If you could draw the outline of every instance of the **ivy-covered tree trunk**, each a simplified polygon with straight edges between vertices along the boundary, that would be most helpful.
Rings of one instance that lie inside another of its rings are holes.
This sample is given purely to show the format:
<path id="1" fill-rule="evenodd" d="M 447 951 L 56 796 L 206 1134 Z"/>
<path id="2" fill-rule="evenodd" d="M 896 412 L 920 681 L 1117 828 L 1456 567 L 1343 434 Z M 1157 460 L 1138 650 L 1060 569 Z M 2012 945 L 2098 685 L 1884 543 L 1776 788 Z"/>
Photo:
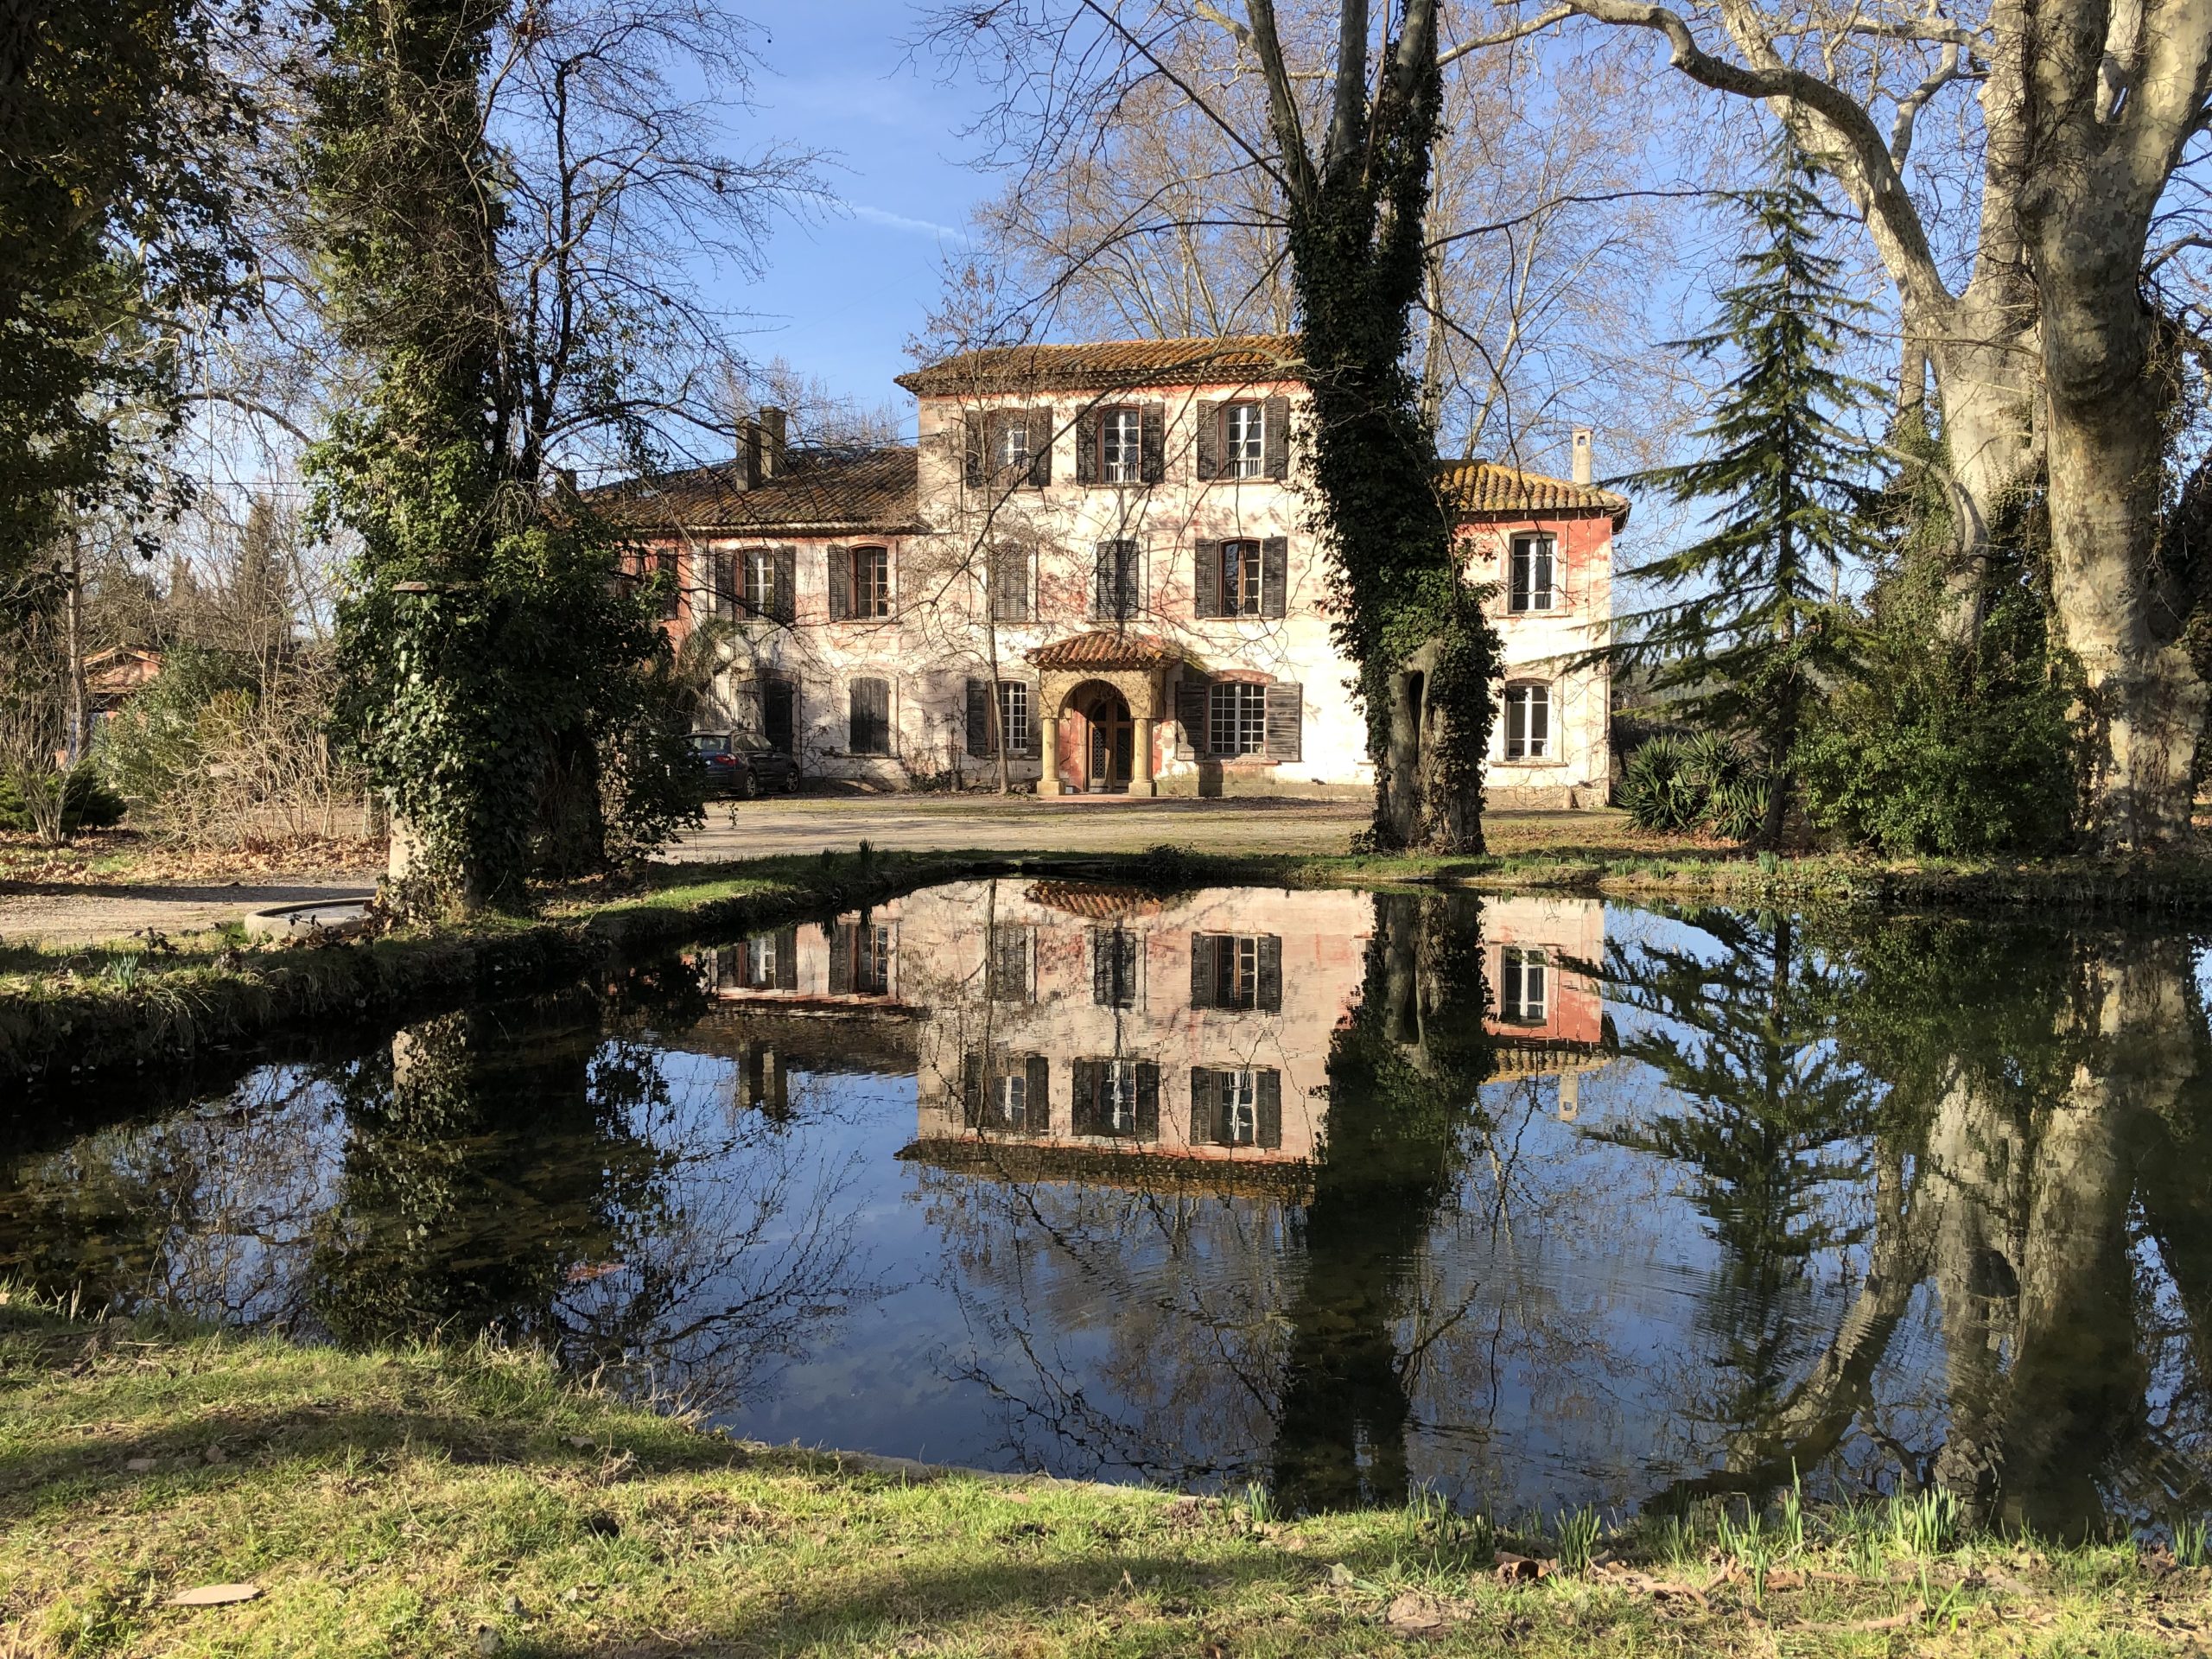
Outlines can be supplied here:
<path id="1" fill-rule="evenodd" d="M 1309 448 L 1338 604 L 1337 642 L 1358 665 L 1376 790 L 1373 837 L 1379 845 L 1459 852 L 1481 851 L 1482 777 L 1492 718 L 1500 641 L 1462 575 L 1450 520 L 1435 486 L 1434 442 L 1408 359 L 1411 316 L 1425 281 L 1424 227 L 1441 105 L 1435 0 L 1408 0 L 1370 99 L 1367 54 L 1370 16 L 1364 0 L 1342 0 L 1330 124 L 1319 157 L 1308 150 L 1270 5 L 1253 0 L 1249 35 L 1268 76 L 1274 134 L 1287 202 L 1292 275 L 1300 304 L 1304 359 L 1313 403 Z"/>

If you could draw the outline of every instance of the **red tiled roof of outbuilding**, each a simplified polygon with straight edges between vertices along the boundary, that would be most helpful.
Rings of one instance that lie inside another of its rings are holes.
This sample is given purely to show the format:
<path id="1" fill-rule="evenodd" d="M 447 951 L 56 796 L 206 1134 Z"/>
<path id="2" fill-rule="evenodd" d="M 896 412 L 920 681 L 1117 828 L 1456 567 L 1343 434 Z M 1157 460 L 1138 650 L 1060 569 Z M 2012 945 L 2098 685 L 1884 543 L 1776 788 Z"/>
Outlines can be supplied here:
<path id="1" fill-rule="evenodd" d="M 1268 382 L 1302 378 L 1301 340 L 1298 335 L 1231 335 L 1215 337 L 1028 345 L 987 348 L 950 357 L 896 378 L 896 384 L 918 396 L 954 396 L 1046 391 L 1109 391 L 1122 388 Z"/>
<path id="2" fill-rule="evenodd" d="M 1184 652 L 1154 636 L 1096 630 L 1055 641 L 1029 652 L 1028 660 L 1042 670 L 1143 669 L 1169 665 L 1184 660 Z"/>
<path id="3" fill-rule="evenodd" d="M 723 462 L 592 492 L 593 505 L 627 529 L 647 535 L 655 531 L 723 531 L 744 535 L 918 532 L 917 450 L 907 445 L 850 455 L 792 450 L 776 475 L 751 488 L 742 486 L 741 461 Z"/>
<path id="4" fill-rule="evenodd" d="M 1462 517 L 1517 516 L 1603 512 L 1611 517 L 1617 530 L 1625 525 L 1631 507 L 1628 499 L 1614 492 L 1480 460 L 1440 461 L 1438 483 L 1450 505 Z"/>

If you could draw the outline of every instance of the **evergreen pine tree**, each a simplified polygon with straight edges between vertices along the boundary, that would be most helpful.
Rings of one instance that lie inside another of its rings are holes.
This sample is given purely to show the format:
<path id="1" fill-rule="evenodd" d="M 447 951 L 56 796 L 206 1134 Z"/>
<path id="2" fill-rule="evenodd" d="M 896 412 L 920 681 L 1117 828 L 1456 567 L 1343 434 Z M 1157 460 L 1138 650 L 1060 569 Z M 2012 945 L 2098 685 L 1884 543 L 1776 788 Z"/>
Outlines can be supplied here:
<path id="1" fill-rule="evenodd" d="M 1834 362 L 1870 308 L 1840 286 L 1840 261 L 1820 251 L 1821 228 L 1835 216 L 1818 199 L 1809 163 L 1786 137 L 1776 146 L 1770 182 L 1744 195 L 1751 244 L 1734 264 L 1738 280 L 1719 292 L 1720 316 L 1713 332 L 1677 344 L 1698 358 L 1739 363 L 1712 416 L 1694 435 L 1708 447 L 1702 460 L 1647 472 L 1631 481 L 1680 504 L 1712 503 L 1707 532 L 1689 544 L 1622 572 L 1624 580 L 1659 588 L 1669 597 L 1626 620 L 1641 625 L 1617 657 L 1651 667 L 1653 688 L 1700 724 L 1756 743 L 1771 774 L 1762 841 L 1777 841 L 1791 791 L 1793 755 L 1811 696 L 1847 663 L 1847 632 L 1834 597 L 1834 573 L 1868 546 L 1866 516 L 1874 499 L 1875 449 L 1848 423 L 1874 389 L 1845 373 Z"/>

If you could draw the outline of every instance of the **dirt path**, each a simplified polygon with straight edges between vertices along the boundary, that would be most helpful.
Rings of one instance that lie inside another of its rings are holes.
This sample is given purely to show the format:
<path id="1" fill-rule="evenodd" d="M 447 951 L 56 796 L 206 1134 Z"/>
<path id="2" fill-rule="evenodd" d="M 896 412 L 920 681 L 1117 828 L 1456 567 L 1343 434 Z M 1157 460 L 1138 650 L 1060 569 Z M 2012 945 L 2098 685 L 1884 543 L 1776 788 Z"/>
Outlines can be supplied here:
<path id="1" fill-rule="evenodd" d="M 264 907 L 372 892 L 375 878 L 365 873 L 341 876 L 256 878 L 252 882 L 66 887 L 29 892 L 0 891 L 0 945 L 61 949 L 125 940 L 148 930 L 173 937 L 208 930 Z"/>

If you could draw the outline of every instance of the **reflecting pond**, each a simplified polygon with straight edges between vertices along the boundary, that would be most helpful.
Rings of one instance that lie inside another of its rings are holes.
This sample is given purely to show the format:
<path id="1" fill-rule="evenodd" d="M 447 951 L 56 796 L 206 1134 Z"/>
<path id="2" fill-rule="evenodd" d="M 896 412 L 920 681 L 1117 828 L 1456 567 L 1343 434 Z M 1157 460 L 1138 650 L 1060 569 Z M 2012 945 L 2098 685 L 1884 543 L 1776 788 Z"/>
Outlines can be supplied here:
<path id="1" fill-rule="evenodd" d="M 1215 889 L 1179 894 L 1011 879 L 933 887 L 867 912 L 705 946 L 613 978 L 260 1058 L 231 1079 L 93 1094 L 14 1126 L 0 1166 L 0 1272 L 94 1306 L 157 1306 L 340 1343 L 488 1331 L 703 1411 L 738 1433 L 1001 1468 L 1205 1487 L 1264 1483 L 1288 1509 L 1395 1500 L 1421 1487 L 1508 1513 L 1590 1503 L 1624 1509 L 1804 1482 L 1827 1496 L 1942 1484 L 1986 1518 L 2066 1532 L 2202 1511 L 2212 1446 L 2212 1051 L 2201 945 L 2183 932 L 1930 918 L 1651 912 L 1566 898 Z"/>

